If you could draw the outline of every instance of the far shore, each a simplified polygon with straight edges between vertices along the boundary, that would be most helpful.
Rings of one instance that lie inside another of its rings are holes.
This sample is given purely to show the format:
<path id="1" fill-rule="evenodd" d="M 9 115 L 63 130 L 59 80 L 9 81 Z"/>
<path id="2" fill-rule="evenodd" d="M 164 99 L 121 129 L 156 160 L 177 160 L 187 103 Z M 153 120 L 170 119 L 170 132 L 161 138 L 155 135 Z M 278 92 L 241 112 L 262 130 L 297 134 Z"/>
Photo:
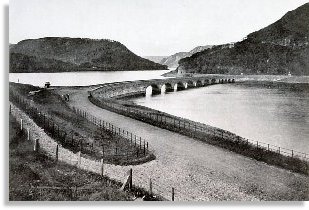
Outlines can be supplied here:
<path id="1" fill-rule="evenodd" d="M 309 83 L 309 76 L 298 76 L 280 75 L 233 75 L 237 81 L 263 81 L 276 82 L 295 83 Z M 182 76 L 196 77 L 208 75 L 212 75 L 216 76 L 221 74 L 195 74 L 189 73 L 182 75 L 178 75 L 176 71 L 177 70 L 173 70 L 162 75 L 162 76 L 167 77 L 184 77 Z"/>

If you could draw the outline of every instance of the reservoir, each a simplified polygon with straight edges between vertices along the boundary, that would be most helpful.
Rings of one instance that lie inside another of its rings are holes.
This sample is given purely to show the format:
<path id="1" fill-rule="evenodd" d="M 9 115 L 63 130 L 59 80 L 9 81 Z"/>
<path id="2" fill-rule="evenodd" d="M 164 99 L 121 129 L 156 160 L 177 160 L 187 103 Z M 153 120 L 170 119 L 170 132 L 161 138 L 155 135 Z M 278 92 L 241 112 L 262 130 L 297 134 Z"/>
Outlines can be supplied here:
<path id="1" fill-rule="evenodd" d="M 155 79 L 161 79 L 166 78 L 161 75 L 170 71 L 171 70 L 149 70 L 145 71 L 112 71 L 102 72 L 98 71 L 88 72 L 72 72 L 50 73 L 9 73 L 9 82 L 16 82 L 26 84 L 30 84 L 36 86 L 44 86 L 45 82 L 50 82 L 52 86 L 84 86 L 115 82 L 128 81 L 140 80 Z"/>
<path id="2" fill-rule="evenodd" d="M 300 152 L 309 153 L 309 84 L 294 84 L 263 82 L 241 82 L 243 83 L 225 84 L 219 84 L 206 87 L 175 92 L 133 99 L 133 101 L 137 104 L 156 109 L 167 113 L 207 124 L 230 131 L 248 139 L 259 141 L 279 146 L 284 148 L 293 149 Z"/>

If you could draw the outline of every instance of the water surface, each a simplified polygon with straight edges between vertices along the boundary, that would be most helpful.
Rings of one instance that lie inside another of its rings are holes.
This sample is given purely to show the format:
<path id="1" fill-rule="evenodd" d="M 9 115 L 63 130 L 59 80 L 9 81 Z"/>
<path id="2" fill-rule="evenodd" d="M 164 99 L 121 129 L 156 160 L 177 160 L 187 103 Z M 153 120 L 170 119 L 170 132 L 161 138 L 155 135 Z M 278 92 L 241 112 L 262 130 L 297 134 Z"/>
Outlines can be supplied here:
<path id="1" fill-rule="evenodd" d="M 106 83 L 112 82 L 129 81 L 139 80 L 156 79 L 160 79 L 165 78 L 161 76 L 161 75 L 171 70 L 152 70 L 148 71 L 116 71 L 102 72 L 98 71 L 92 72 L 72 72 L 50 73 L 9 73 L 9 82 L 17 82 L 25 84 L 30 84 L 36 86 L 44 86 L 45 82 L 50 82 L 52 86 L 85 86 Z"/>
<path id="2" fill-rule="evenodd" d="M 144 97 L 132 100 L 138 104 L 166 112 L 171 114 L 225 129 L 247 138 L 260 141 L 303 152 L 309 153 L 309 84 L 257 83 L 251 83 L 221 84 L 200 88 L 153 96 L 149 98 Z"/>

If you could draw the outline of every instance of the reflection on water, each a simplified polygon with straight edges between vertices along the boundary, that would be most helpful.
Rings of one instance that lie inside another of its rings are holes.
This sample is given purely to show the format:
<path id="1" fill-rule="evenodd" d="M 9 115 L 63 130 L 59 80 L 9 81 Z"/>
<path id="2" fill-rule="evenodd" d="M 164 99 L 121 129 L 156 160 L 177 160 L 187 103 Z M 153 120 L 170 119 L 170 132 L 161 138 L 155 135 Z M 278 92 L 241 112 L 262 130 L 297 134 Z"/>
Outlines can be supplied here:
<path id="1" fill-rule="evenodd" d="M 169 93 L 162 95 L 158 95 L 148 98 L 139 98 L 133 100 L 138 104 L 160 110 L 171 114 L 212 125 L 221 128 L 225 129 L 250 139 L 260 141 L 303 152 L 309 153 L 309 84 L 298 84 L 250 83 L 236 83 L 234 84 L 222 84 L 184 91 L 180 91 L 176 93 Z"/>
<path id="2" fill-rule="evenodd" d="M 154 79 L 158 79 L 163 78 L 161 75 L 171 70 L 155 70 L 151 71 L 121 71 L 99 72 L 73 72 L 51 73 L 9 73 L 9 82 L 17 82 L 25 84 L 31 84 L 37 86 L 43 86 L 46 81 L 50 82 L 54 86 L 83 86 L 99 84 L 113 82 L 128 81 L 141 80 Z"/>

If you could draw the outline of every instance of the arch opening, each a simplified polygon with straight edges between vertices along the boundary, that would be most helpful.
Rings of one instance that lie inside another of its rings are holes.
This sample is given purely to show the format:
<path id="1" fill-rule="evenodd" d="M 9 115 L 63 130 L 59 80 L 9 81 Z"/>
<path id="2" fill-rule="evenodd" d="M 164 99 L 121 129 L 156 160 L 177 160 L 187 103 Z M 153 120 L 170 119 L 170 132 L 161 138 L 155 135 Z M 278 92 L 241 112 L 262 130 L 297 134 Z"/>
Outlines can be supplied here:
<path id="1" fill-rule="evenodd" d="M 194 87 L 194 82 L 192 81 L 188 81 L 187 84 L 187 88 L 194 88 L 195 86 Z"/>
<path id="2" fill-rule="evenodd" d="M 173 86 L 169 83 L 164 84 L 165 86 L 165 92 L 173 92 L 174 90 Z"/>
<path id="3" fill-rule="evenodd" d="M 198 80 L 197 82 L 196 80 L 196 87 L 202 87 L 203 85 L 202 81 Z"/>
<path id="4" fill-rule="evenodd" d="M 151 85 L 152 89 L 152 95 L 156 95 L 161 93 L 161 89 L 158 85 L 154 84 Z"/>
<path id="5" fill-rule="evenodd" d="M 175 84 L 177 92 L 178 91 L 187 89 L 186 88 L 186 84 L 188 83 L 183 84 L 185 83 L 179 82 L 176 84 Z"/>

